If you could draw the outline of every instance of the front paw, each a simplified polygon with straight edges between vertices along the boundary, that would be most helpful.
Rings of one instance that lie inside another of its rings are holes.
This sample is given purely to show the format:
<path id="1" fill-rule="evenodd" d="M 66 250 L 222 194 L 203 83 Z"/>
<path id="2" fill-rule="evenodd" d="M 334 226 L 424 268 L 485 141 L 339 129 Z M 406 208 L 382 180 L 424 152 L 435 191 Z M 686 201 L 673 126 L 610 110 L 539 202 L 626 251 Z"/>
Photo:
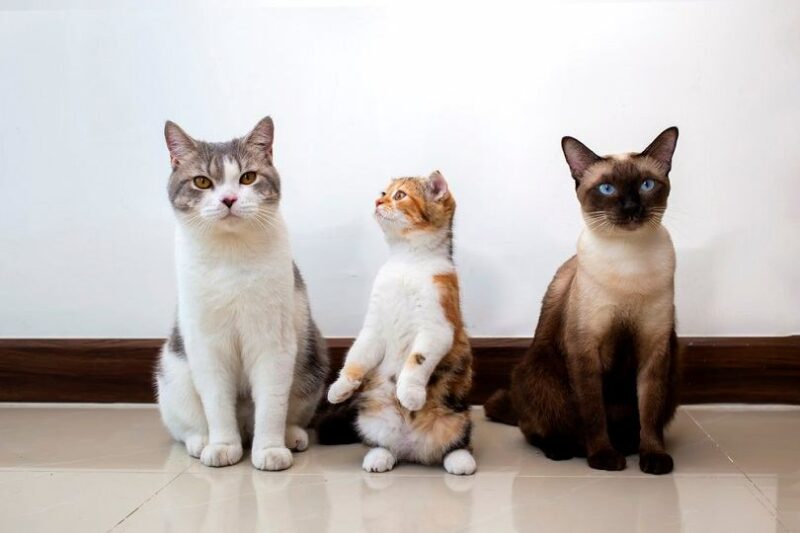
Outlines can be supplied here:
<path id="1" fill-rule="evenodd" d="M 625 457 L 614 449 L 609 448 L 600 451 L 588 457 L 588 463 L 591 468 L 600 470 L 615 471 L 624 470 L 626 467 L 626 461 Z"/>
<path id="2" fill-rule="evenodd" d="M 200 461 L 205 465 L 211 467 L 221 467 L 233 465 L 239 462 L 243 454 L 243 450 L 240 442 L 235 444 L 209 444 L 204 447 L 200 455 Z"/>
<path id="3" fill-rule="evenodd" d="M 410 411 L 417 411 L 423 407 L 426 401 L 426 390 L 424 386 L 416 384 L 412 384 L 405 382 L 400 382 L 397 387 L 397 397 L 403 407 L 404 407 Z"/>
<path id="4" fill-rule="evenodd" d="M 340 377 L 329 388 L 327 397 L 329 402 L 332 404 L 338 404 L 348 399 L 360 385 L 360 382 L 350 380 L 345 377 Z"/>
<path id="5" fill-rule="evenodd" d="M 287 469 L 291 467 L 293 463 L 293 459 L 290 449 L 283 447 L 275 447 L 269 448 L 253 449 L 251 456 L 252 463 L 254 467 L 260 470 L 273 471 L 278 471 Z"/>
<path id="6" fill-rule="evenodd" d="M 673 461 L 670 455 L 664 452 L 640 452 L 639 464 L 642 472 L 655 475 L 660 475 L 670 473 L 673 469 Z"/>

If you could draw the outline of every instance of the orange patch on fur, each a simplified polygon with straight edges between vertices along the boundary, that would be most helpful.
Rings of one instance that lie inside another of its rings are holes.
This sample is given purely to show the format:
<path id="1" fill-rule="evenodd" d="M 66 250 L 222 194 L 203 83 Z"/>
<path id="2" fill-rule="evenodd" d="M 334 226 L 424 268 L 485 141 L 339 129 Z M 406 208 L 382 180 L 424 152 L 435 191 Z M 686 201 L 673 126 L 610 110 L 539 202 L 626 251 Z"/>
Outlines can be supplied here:
<path id="1" fill-rule="evenodd" d="M 363 378 L 365 373 L 364 368 L 360 365 L 356 363 L 349 363 L 344 366 L 342 370 L 343 375 L 350 381 L 361 381 Z"/>
<path id="2" fill-rule="evenodd" d="M 458 280 L 455 273 L 449 273 L 435 275 L 433 279 L 439 290 L 440 296 L 440 303 L 447 319 L 453 326 L 456 332 L 463 328 L 463 324 L 460 309 L 460 300 Z"/>

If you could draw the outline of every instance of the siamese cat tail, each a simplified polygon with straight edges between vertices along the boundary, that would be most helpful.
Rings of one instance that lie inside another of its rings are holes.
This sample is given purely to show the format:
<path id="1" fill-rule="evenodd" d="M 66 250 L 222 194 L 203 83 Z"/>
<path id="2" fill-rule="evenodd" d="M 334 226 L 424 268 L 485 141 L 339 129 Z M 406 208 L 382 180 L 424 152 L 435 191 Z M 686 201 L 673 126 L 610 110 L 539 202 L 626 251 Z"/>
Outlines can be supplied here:
<path id="1" fill-rule="evenodd" d="M 315 417 L 313 424 L 317 434 L 318 445 L 332 445 L 360 443 L 361 439 L 356 428 L 356 420 L 358 412 L 355 400 L 351 399 L 341 404 L 333 405 L 323 401 Z"/>
<path id="2" fill-rule="evenodd" d="M 518 416 L 511 401 L 508 390 L 504 389 L 499 389 L 493 393 L 484 405 L 485 414 L 490 420 L 501 423 L 514 426 L 518 425 Z"/>

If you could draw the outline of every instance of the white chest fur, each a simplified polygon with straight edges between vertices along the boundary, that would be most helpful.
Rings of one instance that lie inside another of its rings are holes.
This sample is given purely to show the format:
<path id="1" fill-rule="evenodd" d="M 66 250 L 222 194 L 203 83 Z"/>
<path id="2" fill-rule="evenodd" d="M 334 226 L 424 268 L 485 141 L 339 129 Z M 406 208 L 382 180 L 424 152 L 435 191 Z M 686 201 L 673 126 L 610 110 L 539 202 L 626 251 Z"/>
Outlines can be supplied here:
<path id="1" fill-rule="evenodd" d="M 674 247 L 668 232 L 662 225 L 655 229 L 605 235 L 586 230 L 581 235 L 578 242 L 578 270 L 576 276 L 576 297 L 581 299 L 587 321 L 598 328 L 603 328 L 614 315 L 624 314 L 628 318 L 639 323 L 652 321 L 662 323 L 670 318 L 673 312 L 675 259 Z"/>

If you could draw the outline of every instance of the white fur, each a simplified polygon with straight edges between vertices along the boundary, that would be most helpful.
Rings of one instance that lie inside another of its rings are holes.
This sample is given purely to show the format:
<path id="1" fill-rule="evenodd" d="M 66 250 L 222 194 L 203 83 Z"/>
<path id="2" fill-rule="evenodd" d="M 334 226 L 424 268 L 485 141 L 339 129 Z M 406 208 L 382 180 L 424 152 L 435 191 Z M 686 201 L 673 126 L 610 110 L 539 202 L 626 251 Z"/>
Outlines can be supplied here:
<path id="1" fill-rule="evenodd" d="M 444 468 L 448 473 L 456 475 L 471 475 L 475 473 L 476 469 L 476 461 L 470 452 L 465 449 L 459 449 L 451 452 L 444 458 Z"/>
<path id="2" fill-rule="evenodd" d="M 305 425 L 310 417 L 307 406 L 290 400 L 299 336 L 310 318 L 305 303 L 295 291 L 292 258 L 285 226 L 276 207 L 260 207 L 269 224 L 256 224 L 245 217 L 221 220 L 218 197 L 214 203 L 201 207 L 207 217 L 218 221 L 209 225 L 197 225 L 179 215 L 176 233 L 176 255 L 178 286 L 178 324 L 188 356 L 184 359 L 164 347 L 158 380 L 159 402 L 164 422 L 175 438 L 184 442 L 190 455 L 197 456 L 208 466 L 225 466 L 238 462 L 242 456 L 242 431 L 252 431 L 252 463 L 258 469 L 281 470 L 292 465 L 285 434 L 289 423 L 290 446 L 299 450 L 307 448 L 307 435 L 298 425 Z M 240 199 L 231 211 L 253 209 L 252 204 L 238 188 L 240 168 L 228 160 L 225 164 L 226 182 L 213 196 L 239 193 Z"/>

